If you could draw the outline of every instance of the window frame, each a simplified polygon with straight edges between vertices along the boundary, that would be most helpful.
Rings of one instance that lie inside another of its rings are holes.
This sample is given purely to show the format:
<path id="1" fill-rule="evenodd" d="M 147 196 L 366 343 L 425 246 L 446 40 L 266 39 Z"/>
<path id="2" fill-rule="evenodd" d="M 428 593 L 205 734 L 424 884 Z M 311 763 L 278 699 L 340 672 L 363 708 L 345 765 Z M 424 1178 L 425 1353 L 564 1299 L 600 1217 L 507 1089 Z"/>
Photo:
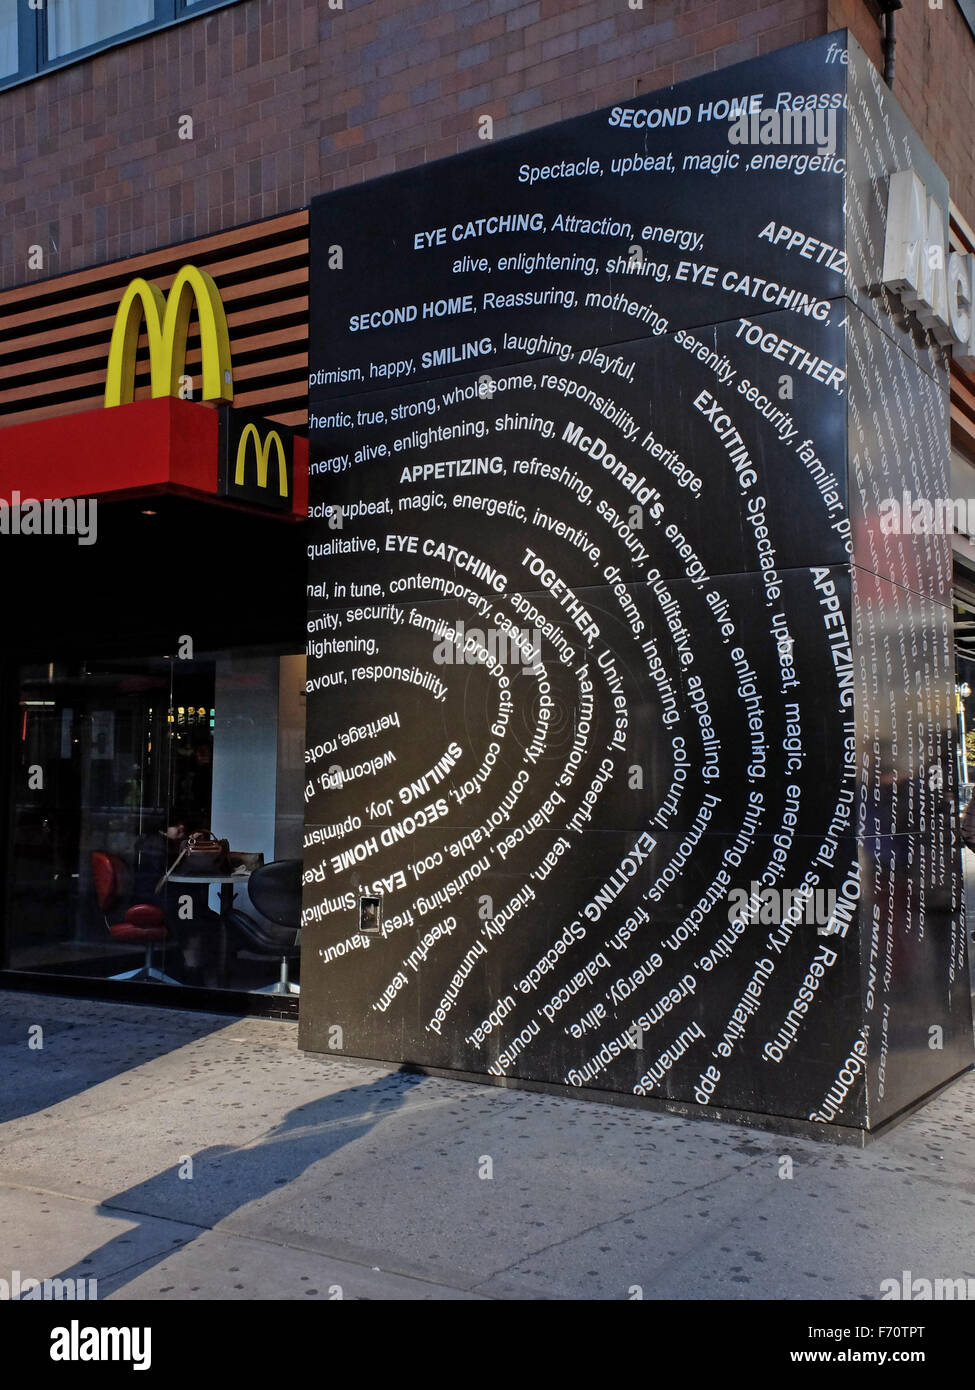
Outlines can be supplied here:
<path id="1" fill-rule="evenodd" d="M 31 8 L 30 0 L 17 0 L 18 40 L 18 72 L 0 78 L 0 93 L 67 67 L 107 50 L 238 3 L 240 0 L 153 0 L 153 18 L 79 49 L 53 59 L 47 58 L 47 6 L 50 0 L 41 0 L 40 8 Z"/>

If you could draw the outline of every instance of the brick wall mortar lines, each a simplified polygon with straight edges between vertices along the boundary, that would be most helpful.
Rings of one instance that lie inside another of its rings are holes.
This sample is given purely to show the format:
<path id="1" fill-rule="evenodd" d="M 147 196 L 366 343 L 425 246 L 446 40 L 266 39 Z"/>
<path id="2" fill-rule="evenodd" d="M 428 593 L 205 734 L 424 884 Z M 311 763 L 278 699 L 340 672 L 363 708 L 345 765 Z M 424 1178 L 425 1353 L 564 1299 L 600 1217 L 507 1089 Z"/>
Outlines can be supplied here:
<path id="1" fill-rule="evenodd" d="M 127 44 L 0 94 L 0 287 L 6 288 L 225 229 L 259 217 L 303 207 L 318 193 L 478 146 L 477 117 L 490 113 L 500 139 L 847 25 L 879 63 L 881 33 L 864 0 L 645 0 L 639 11 L 620 0 L 347 0 L 343 12 L 330 12 L 317 0 L 238 0 L 237 4 Z M 953 195 L 969 221 L 975 222 L 975 169 L 969 133 L 975 128 L 975 43 L 950 0 L 937 12 L 913 0 L 897 15 L 899 80 L 894 89 L 951 182 Z M 37 243 L 45 249 L 44 271 L 27 271 L 28 248 Z M 193 116 L 194 140 L 177 138 L 181 115 Z"/>

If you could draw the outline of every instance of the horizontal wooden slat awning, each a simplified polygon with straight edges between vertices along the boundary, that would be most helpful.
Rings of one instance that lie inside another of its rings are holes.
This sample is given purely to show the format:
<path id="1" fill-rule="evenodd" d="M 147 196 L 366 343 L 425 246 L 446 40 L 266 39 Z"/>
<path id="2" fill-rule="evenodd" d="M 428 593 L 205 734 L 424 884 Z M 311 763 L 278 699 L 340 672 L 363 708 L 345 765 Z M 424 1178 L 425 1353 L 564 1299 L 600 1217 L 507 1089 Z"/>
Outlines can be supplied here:
<path id="1" fill-rule="evenodd" d="M 236 407 L 259 410 L 269 418 L 302 430 L 307 426 L 308 273 L 308 213 L 301 210 L 200 239 L 58 277 L 43 279 L 0 293 L 0 428 L 95 409 L 102 404 L 109 345 L 117 306 L 128 283 L 138 275 L 168 290 L 181 266 L 190 263 L 208 272 L 218 285 L 228 318 Z M 149 397 L 149 364 L 146 337 L 142 334 L 137 367 L 136 400 Z M 200 375 L 199 335 L 194 313 L 188 341 L 187 374 Z"/>
<path id="2" fill-rule="evenodd" d="M 950 410 L 952 443 L 975 462 L 975 376 L 965 373 L 952 361 L 950 369 Z M 952 204 L 950 220 L 950 249 L 965 252 L 975 251 L 975 236 L 956 208 Z"/>

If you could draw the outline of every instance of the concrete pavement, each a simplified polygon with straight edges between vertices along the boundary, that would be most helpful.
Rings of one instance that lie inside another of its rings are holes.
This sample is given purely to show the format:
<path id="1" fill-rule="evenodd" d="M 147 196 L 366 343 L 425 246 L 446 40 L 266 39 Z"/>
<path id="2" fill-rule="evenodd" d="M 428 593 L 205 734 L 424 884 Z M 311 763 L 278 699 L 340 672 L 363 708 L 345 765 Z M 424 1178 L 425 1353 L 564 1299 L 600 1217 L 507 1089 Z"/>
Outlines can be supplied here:
<path id="1" fill-rule="evenodd" d="M 100 1299 L 376 1299 L 877 1299 L 887 1277 L 975 1278 L 975 1078 L 970 1073 L 866 1151 L 577 1100 L 402 1073 L 382 1066 L 298 1053 L 294 1024 L 6 992 L 0 1000 L 0 1278 L 97 1278 Z M 43 1029 L 43 1048 L 28 1046 L 36 1024 Z"/>

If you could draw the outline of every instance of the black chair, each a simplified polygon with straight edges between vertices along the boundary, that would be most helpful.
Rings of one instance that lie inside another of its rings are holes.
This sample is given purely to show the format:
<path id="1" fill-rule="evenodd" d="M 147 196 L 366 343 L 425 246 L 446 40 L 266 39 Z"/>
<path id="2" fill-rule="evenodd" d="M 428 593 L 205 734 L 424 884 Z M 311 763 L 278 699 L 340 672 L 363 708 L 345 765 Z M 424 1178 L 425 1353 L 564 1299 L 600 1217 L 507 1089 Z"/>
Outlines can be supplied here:
<path id="1" fill-rule="evenodd" d="M 228 915 L 228 922 L 246 938 L 248 945 L 247 955 L 256 954 L 261 960 L 272 956 L 280 961 L 280 976 L 277 983 L 260 991 L 278 995 L 300 994 L 300 986 L 290 981 L 288 976 L 289 962 L 300 956 L 300 911 L 303 866 L 301 860 L 277 860 L 259 867 L 251 875 L 247 884 L 249 896 L 255 908 L 274 925 L 259 923 L 245 912 L 233 908 Z"/>

